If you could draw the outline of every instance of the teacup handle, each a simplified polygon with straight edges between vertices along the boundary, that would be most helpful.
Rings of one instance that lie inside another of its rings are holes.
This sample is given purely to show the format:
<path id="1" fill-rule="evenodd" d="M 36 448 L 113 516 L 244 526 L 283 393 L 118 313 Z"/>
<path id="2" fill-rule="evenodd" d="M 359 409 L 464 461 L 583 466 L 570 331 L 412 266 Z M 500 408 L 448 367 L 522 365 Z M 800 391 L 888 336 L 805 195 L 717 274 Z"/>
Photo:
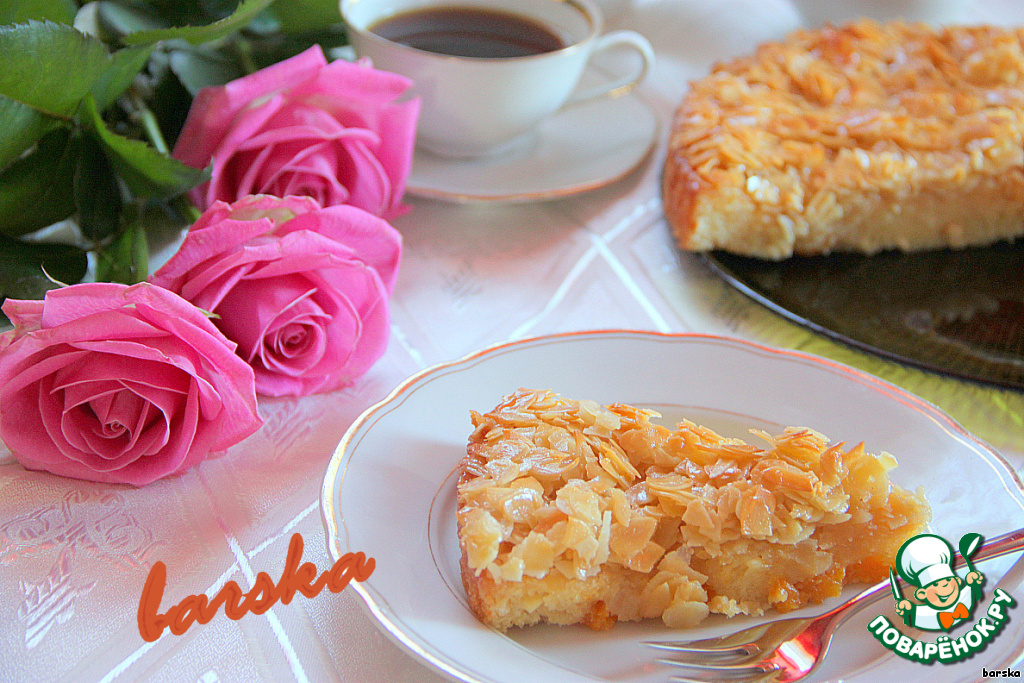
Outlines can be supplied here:
<path id="1" fill-rule="evenodd" d="M 567 101 L 566 106 L 578 104 L 604 96 L 616 97 L 632 90 L 642 83 L 653 66 L 655 58 L 653 49 L 649 41 L 643 36 L 635 31 L 623 30 L 609 32 L 601 36 L 596 40 L 590 56 L 590 61 L 599 53 L 618 47 L 624 47 L 631 48 L 637 52 L 642 60 L 637 72 L 614 81 L 589 88 L 575 94 Z"/>

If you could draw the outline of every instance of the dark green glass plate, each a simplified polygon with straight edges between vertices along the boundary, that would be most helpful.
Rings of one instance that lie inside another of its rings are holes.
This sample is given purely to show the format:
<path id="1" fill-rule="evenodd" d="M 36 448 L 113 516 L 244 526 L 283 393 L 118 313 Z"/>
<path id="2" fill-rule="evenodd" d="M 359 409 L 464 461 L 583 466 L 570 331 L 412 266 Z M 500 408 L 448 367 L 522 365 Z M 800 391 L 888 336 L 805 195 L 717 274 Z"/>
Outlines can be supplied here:
<path id="1" fill-rule="evenodd" d="M 718 252 L 703 255 L 706 262 L 731 284 L 762 304 L 791 320 L 827 336 L 875 354 L 937 372 L 984 383 L 1024 390 L 1024 239 L 987 248 L 909 254 L 890 252 L 872 256 L 840 254 L 818 257 L 800 257 L 775 263 Z"/>

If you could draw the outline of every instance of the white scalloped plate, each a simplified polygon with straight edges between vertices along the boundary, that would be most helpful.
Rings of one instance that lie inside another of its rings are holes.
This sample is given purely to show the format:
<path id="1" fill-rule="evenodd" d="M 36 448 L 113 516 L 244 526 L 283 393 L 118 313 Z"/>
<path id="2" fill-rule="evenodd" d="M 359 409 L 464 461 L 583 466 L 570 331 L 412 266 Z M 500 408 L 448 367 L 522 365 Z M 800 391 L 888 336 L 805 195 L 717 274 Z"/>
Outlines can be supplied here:
<path id="1" fill-rule="evenodd" d="M 934 508 L 933 531 L 953 540 L 970 531 L 992 537 L 1024 525 L 1024 492 L 1014 472 L 997 453 L 931 404 L 871 375 L 822 358 L 720 337 L 625 331 L 600 331 L 558 335 L 499 345 L 416 374 L 363 414 L 351 427 L 338 446 L 325 475 L 321 504 L 329 549 L 335 560 L 348 551 L 363 551 L 376 559 L 376 570 L 364 584 L 352 583 L 385 633 L 414 656 L 453 679 L 476 683 L 517 683 L 521 681 L 664 683 L 671 673 L 641 641 L 675 635 L 657 621 L 619 624 L 605 633 L 580 627 L 533 627 L 502 634 L 482 625 L 470 612 L 461 584 L 455 522 L 454 469 L 464 454 L 472 410 L 487 411 L 518 386 L 554 390 L 568 397 L 655 407 L 669 423 L 684 416 L 731 436 L 745 437 L 750 427 L 810 426 L 841 442 L 865 441 L 869 452 L 890 451 L 901 461 L 893 478 L 906 488 L 924 487 Z M 880 603 L 841 628 L 828 660 L 810 681 L 917 681 L 978 679 L 982 670 L 1019 666 L 1024 648 L 1024 615 L 1012 614 L 1008 625 L 984 651 L 959 664 L 925 666 L 900 659 L 883 648 L 866 630 L 867 621 L 881 611 L 894 619 L 891 606 Z M 998 581 L 1013 596 L 1024 574 L 1024 564 L 1005 558 L 982 565 L 991 587 Z M 766 619 L 712 617 L 685 637 L 713 635 Z M 802 611 L 819 614 L 831 604 Z"/>

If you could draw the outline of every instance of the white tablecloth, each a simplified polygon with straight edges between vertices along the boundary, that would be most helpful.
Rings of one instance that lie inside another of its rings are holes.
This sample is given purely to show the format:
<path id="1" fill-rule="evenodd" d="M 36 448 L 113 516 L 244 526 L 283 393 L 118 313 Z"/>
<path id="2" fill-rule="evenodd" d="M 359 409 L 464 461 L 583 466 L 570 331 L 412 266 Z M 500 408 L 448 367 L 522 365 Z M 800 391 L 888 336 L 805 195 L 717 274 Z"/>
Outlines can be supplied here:
<path id="1" fill-rule="evenodd" d="M 697 259 L 675 252 L 661 212 L 658 187 L 661 149 L 642 168 L 609 187 L 558 201 L 510 206 L 458 205 L 411 199 L 412 211 L 395 222 L 405 239 L 404 260 L 393 302 L 392 339 L 385 357 L 355 386 L 336 393 L 305 398 L 260 401 L 266 426 L 242 444 L 182 475 L 141 489 L 85 483 L 26 471 L 0 448 L 0 680 L 9 681 L 305 681 L 429 682 L 442 679 L 396 647 L 376 627 L 353 590 L 279 604 L 265 614 L 232 621 L 219 614 L 209 623 L 149 644 L 141 639 L 135 618 L 143 583 L 152 564 L 159 559 L 172 566 L 163 608 L 190 594 L 208 592 L 231 578 L 247 590 L 260 570 L 279 577 L 291 534 L 300 531 L 306 542 L 305 558 L 323 569 L 330 567 L 319 510 L 320 486 L 329 458 L 345 430 L 359 414 L 416 371 L 501 341 L 572 330 L 618 328 L 727 334 L 811 351 L 871 370 L 935 402 L 996 447 L 1019 471 L 1024 465 L 1024 428 L 1013 406 L 1021 397 L 908 369 L 835 345 L 785 322 L 719 281 Z M 751 50 L 758 42 L 778 38 L 799 24 L 798 16 L 785 0 L 639 0 L 618 23 L 644 32 L 656 46 L 658 65 L 642 93 L 666 126 L 688 80 L 703 75 L 714 61 Z M 1024 6 L 1017 0 L 969 2 L 973 20 L 1024 24 Z"/>

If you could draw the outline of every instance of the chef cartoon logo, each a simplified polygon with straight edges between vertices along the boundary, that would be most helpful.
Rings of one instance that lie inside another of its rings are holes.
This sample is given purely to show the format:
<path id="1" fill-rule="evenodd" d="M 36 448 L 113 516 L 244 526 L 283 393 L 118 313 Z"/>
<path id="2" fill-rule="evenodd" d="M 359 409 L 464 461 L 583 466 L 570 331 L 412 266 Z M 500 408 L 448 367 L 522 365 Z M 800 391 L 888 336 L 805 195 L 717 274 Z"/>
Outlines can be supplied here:
<path id="1" fill-rule="evenodd" d="M 999 587 L 995 587 L 988 607 L 981 605 L 984 575 L 973 567 L 970 559 L 981 547 L 983 539 L 979 534 L 967 533 L 960 539 L 958 549 L 966 568 L 959 573 L 954 569 L 955 555 L 952 545 L 945 539 L 934 534 L 920 534 L 909 539 L 901 547 L 895 558 L 895 571 L 890 569 L 890 585 L 897 615 L 911 628 L 940 633 L 932 639 L 911 637 L 896 626 L 884 615 L 878 615 L 868 625 L 868 630 L 882 645 L 904 658 L 926 664 L 937 661 L 946 664 L 963 660 L 984 649 L 989 641 L 997 636 L 1009 619 L 1008 609 L 1016 605 L 1015 599 Z M 912 588 L 906 595 L 897 575 Z M 969 625 L 957 635 L 949 635 L 954 629 Z"/>
<path id="2" fill-rule="evenodd" d="M 904 598 L 891 569 L 890 577 L 897 614 L 902 617 L 907 625 L 924 630 L 948 632 L 955 626 L 968 620 L 981 597 L 981 586 L 985 577 L 970 565 L 968 558 L 980 544 L 981 538 L 978 534 L 966 534 L 960 544 L 969 569 L 963 577 L 956 574 L 953 568 L 954 556 L 952 546 L 942 537 L 932 534 L 920 534 L 910 539 L 902 545 L 896 557 L 897 570 L 904 581 L 916 587 L 912 594 L 919 604 L 915 604 Z"/>

